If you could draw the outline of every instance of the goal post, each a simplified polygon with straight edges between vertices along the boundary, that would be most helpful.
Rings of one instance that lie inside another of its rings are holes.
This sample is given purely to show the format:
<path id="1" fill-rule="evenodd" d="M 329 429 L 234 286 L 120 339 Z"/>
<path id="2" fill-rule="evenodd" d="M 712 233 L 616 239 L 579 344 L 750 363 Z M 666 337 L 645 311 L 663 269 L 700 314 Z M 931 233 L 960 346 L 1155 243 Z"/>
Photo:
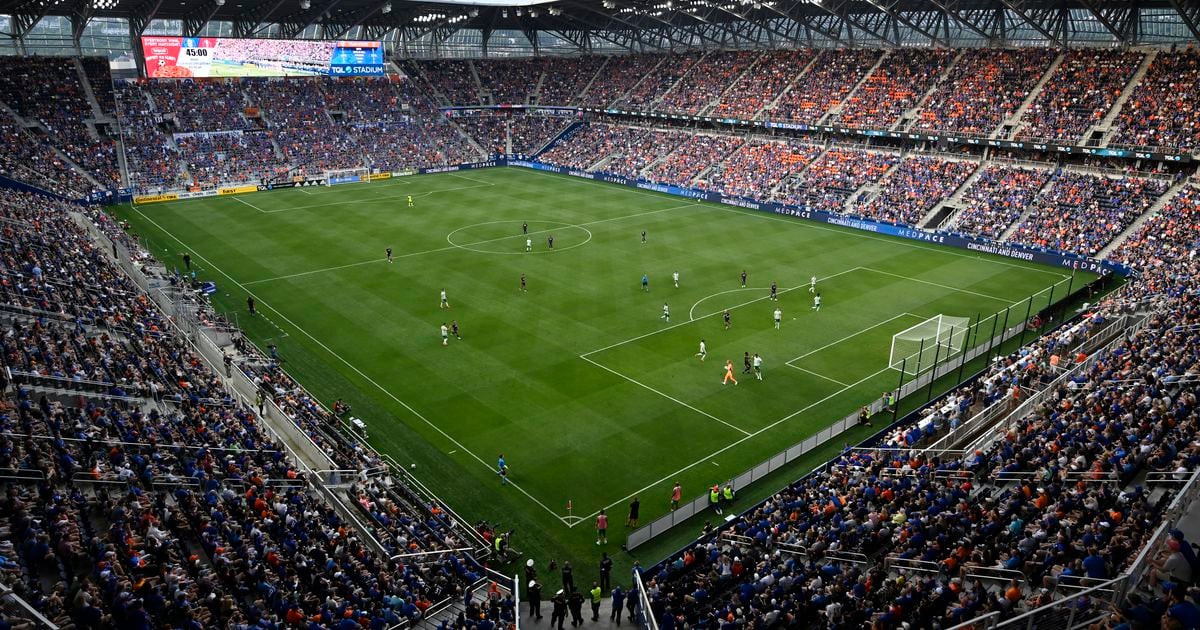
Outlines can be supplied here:
<path id="1" fill-rule="evenodd" d="M 969 332 L 971 321 L 970 317 L 956 317 L 945 315 L 938 315 L 893 335 L 890 349 L 889 368 L 897 370 L 902 370 L 907 374 L 916 375 L 934 368 L 936 364 L 959 357 L 964 350 L 964 341 Z"/>
<path id="2" fill-rule="evenodd" d="M 324 174 L 324 179 L 326 186 L 331 186 L 343 184 L 366 182 L 371 182 L 370 171 L 367 167 L 359 167 L 359 168 L 327 170 Z"/>

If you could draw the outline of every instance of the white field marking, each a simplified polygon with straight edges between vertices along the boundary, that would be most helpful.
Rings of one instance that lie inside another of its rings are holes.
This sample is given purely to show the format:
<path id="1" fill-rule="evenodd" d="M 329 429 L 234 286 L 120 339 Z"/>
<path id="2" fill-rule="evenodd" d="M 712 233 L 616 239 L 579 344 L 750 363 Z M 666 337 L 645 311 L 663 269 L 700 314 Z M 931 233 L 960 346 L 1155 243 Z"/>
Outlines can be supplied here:
<path id="1" fill-rule="evenodd" d="M 957 292 L 969 294 L 1009 304 L 1008 299 L 981 293 L 965 289 L 954 287 L 900 274 L 867 267 L 862 267 L 862 269 L 911 281 L 941 288 Z"/>
<path id="2" fill-rule="evenodd" d="M 452 173 L 447 173 L 449 176 L 474 182 L 485 184 L 490 186 L 495 185 L 494 183 L 466 176 L 459 173 L 451 172 Z"/>
<path id="3" fill-rule="evenodd" d="M 847 384 L 814 371 L 794 365 L 789 362 L 784 364 L 792 368 L 834 383 L 843 387 L 847 387 Z"/>
<path id="4" fill-rule="evenodd" d="M 272 307 L 231 276 L 206 259 L 203 255 L 196 252 L 196 257 L 203 261 L 212 269 L 229 279 L 249 295 L 254 296 L 259 306 L 273 311 L 285 322 L 312 341 L 366 381 L 372 385 L 449 441 L 460 450 L 469 455 L 490 471 L 494 468 L 487 462 L 469 450 L 460 442 L 381 385 L 304 329 L 296 324 L 280 311 Z M 520 492 L 551 515 L 565 523 L 565 519 L 511 480 L 507 483 Z M 190 251 L 195 251 L 177 237 L 139 210 L 135 208 L 136 212 L 166 235 Z"/>
<path id="5" fill-rule="evenodd" d="M 461 227 L 447 234 L 446 239 L 451 247 L 479 253 L 490 254 L 513 255 L 548 254 L 568 250 L 585 245 L 593 239 L 593 233 L 581 224 L 571 224 L 563 222 L 543 220 L 535 221 L 537 223 L 555 223 L 557 228 L 549 228 L 519 235 L 501 237 L 480 242 L 463 244 L 455 243 L 451 237 L 458 232 L 476 227 L 501 223 L 515 223 L 510 220 L 499 220 L 473 224 Z M 587 233 L 587 238 L 582 242 L 562 247 L 556 250 L 548 249 L 540 249 L 536 251 L 528 252 L 523 250 L 510 252 L 502 251 L 489 251 L 485 249 L 475 249 L 474 246 L 486 242 L 493 242 L 512 238 L 519 240 L 524 237 L 553 231 L 556 229 L 566 230 L 571 229 L 581 229 Z"/>
<path id="6" fill-rule="evenodd" d="M 752 434 L 734 425 L 667 394 L 655 389 L 591 359 L 581 355 L 582 359 L 598 367 L 630 382 L 678 404 L 688 409 L 724 425 L 747 436 Z"/>
<path id="7" fill-rule="evenodd" d="M 1054 275 L 1064 279 L 1070 276 L 1049 270 L 1025 266 L 1001 260 L 995 260 L 977 255 L 972 255 L 954 251 L 953 248 L 937 249 L 912 243 L 899 238 L 894 239 L 872 236 L 868 233 L 855 230 L 850 232 L 861 238 L 886 242 L 906 247 L 936 252 L 1008 266 L 1030 271 Z M 705 207 L 768 220 L 779 221 L 808 228 L 845 234 L 849 232 L 820 225 L 811 221 L 799 220 L 757 211 L 748 212 L 742 209 L 713 202 L 698 204 Z M 618 190 L 624 188 L 626 193 L 660 197 L 669 193 L 657 193 L 624 187 L 611 183 L 584 179 L 571 176 L 530 169 L 521 169 L 534 173 L 583 184 L 614 188 Z"/>
<path id="8" fill-rule="evenodd" d="M 789 365 L 793 362 L 801 359 L 831 347 L 873 329 L 884 325 L 902 317 L 910 316 L 915 317 L 921 317 L 907 312 L 897 315 L 873 325 L 829 343 L 791 359 L 785 363 Z"/>
<path id="9" fill-rule="evenodd" d="M 694 303 L 689 311 L 689 321 L 694 321 L 694 311 L 697 306 L 703 302 L 711 298 L 730 293 L 745 291 L 769 291 L 769 287 L 748 287 L 744 288 L 740 288 L 732 289 L 712 294 L 704 297 L 698 300 Z"/>
<path id="10" fill-rule="evenodd" d="M 713 461 L 709 462 L 711 463 L 715 466 L 718 466 L 719 468 L 719 464 L 717 462 Z"/>
<path id="11" fill-rule="evenodd" d="M 654 482 L 602 508 L 608 510 L 648 491 L 707 461 L 711 462 L 717 456 L 788 420 L 849 390 L 891 369 L 892 368 L 884 368 L 855 382 L 838 391 L 831 394 L 792 413 L 686 466 L 665 476 Z M 599 510 L 584 518 L 589 519 L 597 515 Z"/>
<path id="12" fill-rule="evenodd" d="M 692 319 L 661 328 L 657 330 L 634 337 L 585 353 L 580 357 L 585 357 L 654 335 L 709 317 L 720 314 L 724 309 L 708 313 Z M 768 295 L 728 307 L 728 311 L 763 300 L 770 299 Z M 851 268 L 828 276 L 821 280 L 826 280 L 846 274 L 856 270 L 858 268 Z M 800 286 L 783 289 L 778 292 L 781 293 L 808 286 L 809 285 L 800 285 Z M 713 296 L 708 296 L 699 301 L 703 301 Z"/>
<path id="13" fill-rule="evenodd" d="M 258 211 L 262 213 L 267 213 L 268 211 L 263 210 L 257 206 L 241 198 L 241 196 L 234 196 L 233 199 Z"/>
<path id="14" fill-rule="evenodd" d="M 336 266 L 246 282 L 242 286 L 247 286 L 304 276 L 385 261 L 384 257 Z M 480 245 L 512 238 L 519 238 L 526 235 L 514 235 L 482 240 L 460 245 L 451 244 L 445 247 L 393 255 L 394 259 L 404 258 L 458 249 L 464 249 L 468 246 Z M 583 228 L 590 225 L 669 211 L 692 206 L 697 204 L 687 204 L 679 206 L 576 224 L 564 224 L 557 229 L 566 229 L 576 227 Z M 553 229 L 532 231 L 528 235 L 533 235 L 553 231 Z M 459 228 L 451 234 L 465 228 Z M 560 252 L 570 248 L 564 248 Z"/>
<path id="15" fill-rule="evenodd" d="M 310 196 L 313 196 L 317 194 L 317 193 L 310 192 L 307 188 L 299 187 L 294 188 L 299 191 L 303 194 Z"/>
<path id="16" fill-rule="evenodd" d="M 274 210 L 262 211 L 265 213 L 275 213 L 334 206 L 357 203 L 364 203 L 374 201 L 384 201 L 402 198 L 402 195 L 388 195 L 380 197 L 364 199 L 346 200 L 341 201 L 284 208 Z M 424 193 L 420 193 L 420 196 L 426 196 L 431 194 L 478 188 L 491 187 L 495 185 L 491 183 L 480 184 L 432 190 Z M 415 197 L 419 195 L 412 195 Z"/>
<path id="17" fill-rule="evenodd" d="M 457 449 L 455 449 L 450 451 L 446 454 L 451 455 L 455 453 L 458 452 Z"/>

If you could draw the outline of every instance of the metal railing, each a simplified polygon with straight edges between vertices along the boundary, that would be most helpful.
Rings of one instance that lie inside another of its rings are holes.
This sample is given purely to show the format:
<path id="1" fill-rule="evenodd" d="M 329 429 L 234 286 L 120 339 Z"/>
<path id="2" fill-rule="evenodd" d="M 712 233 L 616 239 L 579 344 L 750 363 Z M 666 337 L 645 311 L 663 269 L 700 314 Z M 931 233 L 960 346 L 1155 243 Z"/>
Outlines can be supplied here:
<path id="1" fill-rule="evenodd" d="M 648 595 L 644 586 L 639 568 L 635 568 L 632 572 L 633 576 L 633 592 L 629 596 L 636 596 L 637 600 L 635 606 L 634 619 L 634 623 L 644 630 L 658 630 L 658 624 Z"/>

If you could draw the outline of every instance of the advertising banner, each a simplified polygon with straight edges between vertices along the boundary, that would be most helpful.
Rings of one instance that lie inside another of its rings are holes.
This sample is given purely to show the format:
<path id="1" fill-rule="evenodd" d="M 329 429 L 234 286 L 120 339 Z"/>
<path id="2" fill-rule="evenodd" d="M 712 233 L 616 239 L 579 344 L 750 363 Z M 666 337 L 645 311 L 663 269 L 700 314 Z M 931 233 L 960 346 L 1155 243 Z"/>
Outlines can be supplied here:
<path id="1" fill-rule="evenodd" d="M 218 194 L 223 196 L 253 192 L 257 192 L 260 188 L 256 185 L 244 185 L 240 186 L 218 188 Z"/>
<path id="2" fill-rule="evenodd" d="M 141 204 L 154 203 L 179 200 L 180 196 L 179 193 L 162 193 L 162 194 L 134 196 L 132 200 L 134 204 Z"/>

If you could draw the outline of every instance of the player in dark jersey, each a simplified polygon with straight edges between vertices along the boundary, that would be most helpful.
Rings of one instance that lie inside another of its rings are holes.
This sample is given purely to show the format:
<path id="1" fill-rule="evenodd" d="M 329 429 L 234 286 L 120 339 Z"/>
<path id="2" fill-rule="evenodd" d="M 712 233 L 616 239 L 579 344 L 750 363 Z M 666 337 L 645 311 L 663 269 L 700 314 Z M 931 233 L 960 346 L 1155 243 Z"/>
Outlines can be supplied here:
<path id="1" fill-rule="evenodd" d="M 452 320 L 451 325 L 451 332 L 457 339 L 462 340 L 459 332 L 459 326 L 456 321 L 457 320 Z"/>
<path id="2" fill-rule="evenodd" d="M 741 287 L 744 288 L 746 287 L 747 279 L 747 273 L 744 269 L 741 273 L 740 277 L 741 283 Z"/>
<path id="3" fill-rule="evenodd" d="M 520 291 L 524 292 L 527 290 L 526 285 L 526 277 L 525 273 L 521 273 L 520 278 Z"/>
<path id="4" fill-rule="evenodd" d="M 393 250 L 391 247 L 387 247 L 386 250 L 386 256 L 387 262 L 391 263 L 394 262 L 393 257 Z"/>
<path id="5" fill-rule="evenodd" d="M 641 243 L 646 243 L 647 241 L 646 231 L 644 230 L 642 231 L 641 232 Z"/>
<path id="6" fill-rule="evenodd" d="M 553 249 L 554 243 L 554 238 L 551 234 L 549 237 L 548 235 L 548 247 L 549 249 Z"/>
<path id="7" fill-rule="evenodd" d="M 777 283 L 773 280 L 770 287 L 770 299 L 778 302 L 777 291 Z"/>
<path id="8" fill-rule="evenodd" d="M 527 235 L 528 233 L 528 223 L 523 221 L 522 225 L 523 235 Z"/>
<path id="9" fill-rule="evenodd" d="M 729 311 L 725 310 L 723 314 L 724 327 L 727 331 L 731 326 L 731 316 Z"/>
<path id="10" fill-rule="evenodd" d="M 744 367 L 743 374 L 751 373 L 752 367 L 751 358 L 749 353 L 745 351 L 744 356 Z"/>

